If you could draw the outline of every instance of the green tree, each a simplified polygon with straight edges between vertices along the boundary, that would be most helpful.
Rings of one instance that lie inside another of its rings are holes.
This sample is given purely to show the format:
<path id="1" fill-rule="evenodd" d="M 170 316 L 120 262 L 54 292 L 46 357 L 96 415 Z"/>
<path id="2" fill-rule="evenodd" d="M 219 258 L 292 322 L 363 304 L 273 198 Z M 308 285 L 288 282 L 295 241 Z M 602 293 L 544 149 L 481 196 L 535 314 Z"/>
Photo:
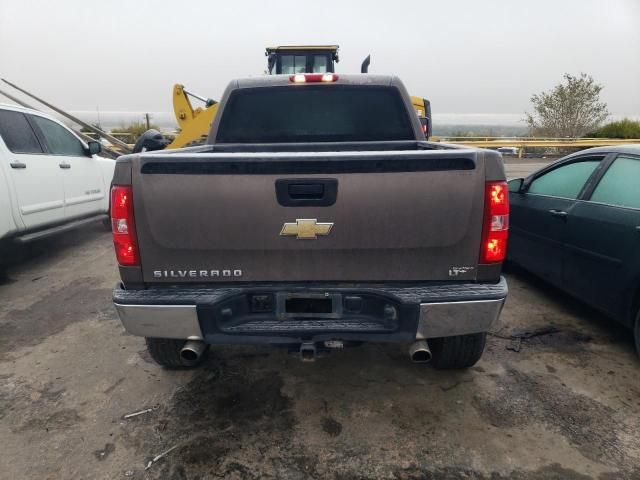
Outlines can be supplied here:
<path id="1" fill-rule="evenodd" d="M 636 121 L 626 118 L 624 119 L 606 124 L 594 132 L 588 134 L 585 136 L 600 138 L 638 139 L 640 139 L 640 121 Z"/>
<path id="2" fill-rule="evenodd" d="M 121 133 L 126 133 L 130 134 L 126 141 L 131 143 L 135 143 L 140 136 L 147 130 L 147 126 L 146 122 L 138 121 L 134 121 L 126 125 L 122 125 L 115 129 L 110 132 L 112 135 L 116 136 Z M 158 126 L 151 124 L 148 128 L 159 130 Z"/>
<path id="3" fill-rule="evenodd" d="M 540 136 L 563 137 L 579 137 L 588 132 L 596 130 L 609 115 L 606 104 L 600 101 L 600 93 L 604 87 L 596 83 L 592 77 L 584 73 L 576 76 L 567 73 L 563 77 L 563 81 L 551 90 L 542 92 L 531 97 L 531 101 L 533 105 L 533 113 L 526 112 L 525 120 L 533 135 Z"/>

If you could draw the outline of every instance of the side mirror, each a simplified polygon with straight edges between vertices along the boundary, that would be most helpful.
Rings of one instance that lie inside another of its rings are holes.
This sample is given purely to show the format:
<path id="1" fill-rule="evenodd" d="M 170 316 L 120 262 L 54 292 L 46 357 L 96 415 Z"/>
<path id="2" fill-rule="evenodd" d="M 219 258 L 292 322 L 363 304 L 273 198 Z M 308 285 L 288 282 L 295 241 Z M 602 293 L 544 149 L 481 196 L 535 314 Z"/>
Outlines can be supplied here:
<path id="1" fill-rule="evenodd" d="M 521 193 L 523 188 L 524 183 L 524 179 L 522 178 L 518 178 L 512 180 L 508 182 L 508 191 L 514 193 Z"/>
<path id="2" fill-rule="evenodd" d="M 87 154 L 90 156 L 98 154 L 102 151 L 102 146 L 100 142 L 96 141 L 89 141 L 88 143 L 88 147 L 86 150 Z"/>

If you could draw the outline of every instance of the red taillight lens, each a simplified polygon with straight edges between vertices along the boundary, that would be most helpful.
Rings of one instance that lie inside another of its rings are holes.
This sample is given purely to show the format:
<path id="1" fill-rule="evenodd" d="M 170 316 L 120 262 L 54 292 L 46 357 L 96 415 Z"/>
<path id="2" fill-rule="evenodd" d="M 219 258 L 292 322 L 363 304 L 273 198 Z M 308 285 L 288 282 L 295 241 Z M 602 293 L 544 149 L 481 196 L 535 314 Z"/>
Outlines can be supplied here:
<path id="1" fill-rule="evenodd" d="M 314 74 L 300 74 L 290 75 L 289 80 L 294 83 L 301 83 L 334 82 L 338 80 L 338 75 L 333 73 L 318 73 Z"/>
<path id="2" fill-rule="evenodd" d="M 134 266 L 139 265 L 139 257 L 136 239 L 133 206 L 133 196 L 131 186 L 113 186 L 111 192 L 111 216 L 112 232 L 117 260 L 120 265 L 127 266 Z"/>
<path id="3" fill-rule="evenodd" d="M 484 218 L 481 249 L 480 254 L 480 263 L 484 264 L 501 262 L 505 259 L 507 246 L 509 217 L 509 200 L 508 187 L 506 182 L 487 182 L 485 190 L 485 195 Z"/>
<path id="4" fill-rule="evenodd" d="M 490 232 L 487 236 L 483 243 L 483 249 L 481 263 L 485 264 L 490 263 L 495 263 L 505 261 L 508 236 L 508 231 L 506 231 Z"/>

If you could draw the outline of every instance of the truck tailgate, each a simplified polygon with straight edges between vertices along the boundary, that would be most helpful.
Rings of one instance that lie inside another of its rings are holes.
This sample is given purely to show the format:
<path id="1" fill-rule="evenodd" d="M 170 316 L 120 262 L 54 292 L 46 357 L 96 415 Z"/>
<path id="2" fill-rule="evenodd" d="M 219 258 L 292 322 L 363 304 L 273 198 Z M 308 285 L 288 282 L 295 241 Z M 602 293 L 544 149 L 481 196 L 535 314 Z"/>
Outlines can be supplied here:
<path id="1" fill-rule="evenodd" d="M 428 151 L 285 153 L 240 153 L 157 154 L 133 158 L 132 177 L 134 208 L 144 281 L 150 283 L 172 283 L 314 281 L 414 281 L 475 279 L 478 261 L 482 226 L 485 177 L 483 152 L 470 150 Z"/>

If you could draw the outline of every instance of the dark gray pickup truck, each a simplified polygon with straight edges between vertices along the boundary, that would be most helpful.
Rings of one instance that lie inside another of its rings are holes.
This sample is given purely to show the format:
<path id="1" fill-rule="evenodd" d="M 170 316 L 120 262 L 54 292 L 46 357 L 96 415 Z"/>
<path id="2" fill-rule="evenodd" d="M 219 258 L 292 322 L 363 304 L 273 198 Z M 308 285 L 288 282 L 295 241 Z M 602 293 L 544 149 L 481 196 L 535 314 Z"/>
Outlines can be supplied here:
<path id="1" fill-rule="evenodd" d="M 508 290 L 501 273 L 508 233 L 508 197 L 501 157 L 495 152 L 427 142 L 403 84 L 395 76 L 308 74 L 234 80 L 225 91 L 205 146 L 124 156 L 117 160 L 111 199 L 113 235 L 122 281 L 115 288 L 112 299 L 127 332 L 145 337 L 152 357 L 161 365 L 172 367 L 196 365 L 210 344 L 267 344 L 288 346 L 304 360 L 313 360 L 318 353 L 366 342 L 405 342 L 412 360 L 419 362 L 431 361 L 438 368 L 463 368 L 475 364 L 484 350 L 486 332 L 499 316 Z"/>

